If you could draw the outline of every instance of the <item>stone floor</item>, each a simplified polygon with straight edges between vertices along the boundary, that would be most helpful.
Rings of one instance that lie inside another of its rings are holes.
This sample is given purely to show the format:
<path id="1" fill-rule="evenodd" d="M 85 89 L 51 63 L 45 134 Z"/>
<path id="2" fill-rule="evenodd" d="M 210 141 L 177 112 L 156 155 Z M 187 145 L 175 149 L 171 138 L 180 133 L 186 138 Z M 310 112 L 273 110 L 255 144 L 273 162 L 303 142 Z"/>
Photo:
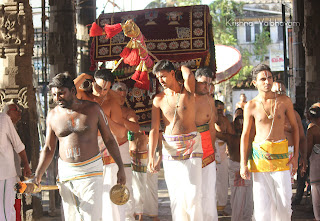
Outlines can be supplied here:
<path id="1" fill-rule="evenodd" d="M 159 175 L 159 189 L 158 193 L 159 199 L 159 219 L 162 221 L 172 221 L 170 207 L 170 202 L 166 185 L 163 175 L 163 171 L 161 171 Z M 314 220 L 311 196 L 304 196 L 304 197 L 300 205 L 293 206 L 293 212 L 292 221 L 310 221 Z M 47 210 L 48 212 L 48 194 L 44 192 L 43 197 L 44 216 L 38 220 L 43 221 L 60 221 L 62 220 L 61 216 L 60 209 L 56 210 L 56 216 L 49 216 Z M 231 220 L 231 216 L 223 214 L 219 214 L 219 221 L 227 221 Z M 143 217 L 143 220 L 148 221 L 153 220 L 148 217 Z M 295 185 L 293 185 L 293 194 L 295 194 Z M 229 199 L 230 197 L 230 189 L 229 191 Z M 227 207 L 231 207 L 228 204 Z"/>

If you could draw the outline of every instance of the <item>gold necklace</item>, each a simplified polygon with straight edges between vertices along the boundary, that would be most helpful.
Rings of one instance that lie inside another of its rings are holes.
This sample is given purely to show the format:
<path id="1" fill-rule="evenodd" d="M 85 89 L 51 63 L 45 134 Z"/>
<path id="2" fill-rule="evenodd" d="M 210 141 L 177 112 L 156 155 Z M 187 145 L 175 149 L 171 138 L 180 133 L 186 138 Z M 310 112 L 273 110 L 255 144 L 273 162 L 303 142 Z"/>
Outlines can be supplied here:
<path id="1" fill-rule="evenodd" d="M 270 114 L 267 113 L 263 104 L 261 100 L 258 101 L 260 102 L 265 113 L 268 119 L 273 119 L 275 112 L 275 107 L 274 105 L 273 117 L 272 114 L 272 99 L 271 101 Z"/>
<path id="2" fill-rule="evenodd" d="M 167 94 L 165 93 L 166 100 L 169 107 L 170 106 L 172 108 L 178 108 L 179 106 L 179 102 L 182 90 L 182 88 L 181 86 L 180 93 L 178 93 L 178 95 L 175 107 L 172 107 L 169 103 Z"/>

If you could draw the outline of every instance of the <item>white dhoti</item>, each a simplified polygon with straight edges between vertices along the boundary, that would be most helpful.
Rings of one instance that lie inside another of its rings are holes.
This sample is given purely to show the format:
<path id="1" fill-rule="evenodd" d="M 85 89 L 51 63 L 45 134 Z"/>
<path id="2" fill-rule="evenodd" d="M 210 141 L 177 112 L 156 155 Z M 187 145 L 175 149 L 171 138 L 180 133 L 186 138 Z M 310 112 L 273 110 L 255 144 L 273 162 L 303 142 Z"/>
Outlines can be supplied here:
<path id="1" fill-rule="evenodd" d="M 203 168 L 202 169 L 202 201 L 203 217 L 203 221 L 218 221 L 217 207 L 216 198 L 216 162 L 214 161 L 208 165 Z"/>
<path id="2" fill-rule="evenodd" d="M 65 162 L 60 159 L 58 161 L 58 166 L 59 180 L 58 185 L 62 199 L 65 220 L 72 221 L 84 220 L 89 221 L 97 221 L 102 220 L 102 201 L 103 171 L 103 165 L 100 153 L 99 155 L 83 162 L 75 163 L 69 163 Z"/>
<path id="3" fill-rule="evenodd" d="M 131 154 L 132 168 L 132 187 L 133 191 L 134 203 L 135 206 L 134 211 L 136 215 L 142 215 L 143 213 L 143 208 L 145 204 L 145 195 L 146 189 L 147 171 L 148 151 L 140 152 L 131 151 L 130 154 Z"/>
<path id="4" fill-rule="evenodd" d="M 124 165 L 124 169 L 126 177 L 126 185 L 130 192 L 130 196 L 129 200 L 126 204 L 122 205 L 116 205 L 110 200 L 110 196 L 109 194 L 110 190 L 113 186 L 117 184 L 117 179 L 118 167 L 115 162 L 106 149 L 104 150 L 103 155 L 104 170 L 103 189 L 103 221 L 134 221 L 133 200 L 132 182 L 132 178 L 131 159 L 129 151 L 129 143 L 127 142 L 120 145 L 119 148 L 120 154 Z"/>
<path id="5" fill-rule="evenodd" d="M 285 171 L 269 172 L 256 172 L 252 173 L 253 181 L 253 190 L 254 210 L 254 214 L 255 220 L 260 221 L 290 221 L 292 212 L 291 207 L 291 200 L 292 194 L 291 179 L 290 170 Z"/>
<path id="6" fill-rule="evenodd" d="M 163 143 L 163 165 L 165 174 L 165 178 L 167 185 L 170 198 L 170 202 L 173 221 L 187 220 L 192 221 L 202 221 L 202 185 L 202 155 L 201 138 L 198 132 L 182 135 L 163 135 L 164 138 Z"/>
<path id="7" fill-rule="evenodd" d="M 112 163 L 104 165 L 103 166 L 104 170 L 103 183 L 103 191 L 102 206 L 103 204 L 102 219 L 104 221 L 118 221 L 122 220 L 120 219 L 121 215 L 120 216 L 121 211 L 118 205 L 114 204 L 110 199 L 110 190 L 113 186 L 117 184 L 117 177 L 118 167 L 116 163 Z M 123 221 L 125 216 L 123 211 L 122 217 L 123 217 L 122 221 Z"/>
<path id="8" fill-rule="evenodd" d="M 154 217 L 158 216 L 158 173 L 151 173 L 147 171 L 147 176 L 145 194 L 145 203 L 143 207 L 143 211 L 144 215 L 151 216 L 149 217 Z"/>
<path id="9" fill-rule="evenodd" d="M 229 159 L 228 164 L 229 162 L 229 182 L 231 189 L 231 197 L 230 201 L 232 210 L 232 215 L 231 220 L 234 221 L 250 221 L 252 220 L 253 212 L 253 199 L 252 184 L 252 180 L 245 180 L 241 178 L 240 173 L 240 163 Z"/>
<path id="10" fill-rule="evenodd" d="M 290 169 L 288 165 L 289 158 L 288 157 L 288 140 L 281 140 L 276 142 L 266 141 L 262 143 L 254 142 L 252 144 L 252 152 L 250 157 L 249 155 L 249 168 L 252 173 L 253 181 L 254 216 L 257 221 L 290 221 L 292 212 L 291 207 L 291 201 L 292 193 Z"/>
<path id="11" fill-rule="evenodd" d="M 14 190 L 14 185 L 15 185 L 17 181 L 17 177 L 13 177 L 4 180 L 0 180 L 0 220 L 15 221 L 16 219 L 16 212 L 14 207 L 15 201 L 15 196 L 16 192 Z"/>
<path id="12" fill-rule="evenodd" d="M 217 207 L 219 211 L 223 211 L 226 205 L 227 205 L 228 195 L 228 160 L 226 152 L 226 144 L 223 140 L 216 139 L 215 146 L 217 151 L 216 154 L 216 165 L 217 169 L 216 180 L 216 191 L 217 203 Z"/>

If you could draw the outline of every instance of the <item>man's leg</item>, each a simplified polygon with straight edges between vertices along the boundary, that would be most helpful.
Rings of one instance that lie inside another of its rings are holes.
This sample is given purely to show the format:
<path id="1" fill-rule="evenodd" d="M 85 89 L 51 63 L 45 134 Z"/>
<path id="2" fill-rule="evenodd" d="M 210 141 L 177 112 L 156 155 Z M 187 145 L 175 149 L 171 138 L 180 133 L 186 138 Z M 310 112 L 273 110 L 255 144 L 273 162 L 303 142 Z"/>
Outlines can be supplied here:
<path id="1" fill-rule="evenodd" d="M 203 216 L 203 220 L 206 221 L 217 221 L 218 219 L 217 209 L 216 198 L 216 163 L 215 161 L 203 168 L 202 169 L 202 198 Z"/>
<path id="2" fill-rule="evenodd" d="M 102 220 L 106 221 L 111 220 L 116 221 L 120 221 L 120 213 L 119 206 L 113 203 L 110 199 L 110 190 L 113 186 L 117 184 L 117 177 L 118 167 L 116 163 L 112 163 L 103 166 L 104 170 L 103 181 L 103 193 L 102 204 L 103 208 L 102 215 Z M 123 216 L 124 218 L 124 213 Z"/>
<path id="3" fill-rule="evenodd" d="M 158 173 L 154 174 L 147 171 L 146 189 L 145 196 L 145 204 L 143 208 L 145 210 L 143 211 L 144 215 L 145 215 L 153 217 L 157 217 L 158 215 Z"/>
<path id="4" fill-rule="evenodd" d="M 272 176 L 275 184 L 274 183 L 276 198 L 276 216 L 277 220 L 282 221 L 291 221 L 292 210 L 291 208 L 292 190 L 291 179 L 291 175 L 289 170 L 286 171 L 272 172 Z"/>
<path id="5" fill-rule="evenodd" d="M 254 212 L 254 217 L 256 221 L 271 221 L 274 213 L 276 212 L 272 210 L 273 199 L 272 193 L 273 189 L 271 187 L 273 182 L 271 177 L 269 173 L 267 172 L 259 172 L 255 173 L 252 173 L 253 185 L 253 190 Z"/>
<path id="6" fill-rule="evenodd" d="M 193 221 L 202 221 L 203 219 L 202 200 L 202 159 L 200 158 L 191 158 L 191 159 L 184 161 L 186 171 L 187 175 L 185 181 L 185 185 L 181 185 L 182 189 L 184 189 L 184 197 L 186 204 L 186 211 L 188 214 L 188 220 Z"/>
<path id="7" fill-rule="evenodd" d="M 218 211 L 223 211 L 227 203 L 228 195 L 228 161 L 225 157 L 220 163 L 220 164 L 215 165 L 217 166 L 217 171 L 216 178 L 217 176 L 216 183 L 216 191 L 217 203 Z"/>
<path id="8" fill-rule="evenodd" d="M 15 201 L 15 195 L 14 186 L 17 180 L 16 176 L 5 180 L 0 180 L 0 220 L 16 221 L 16 212 L 14 207 Z"/>
<path id="9" fill-rule="evenodd" d="M 128 188 L 130 193 L 130 197 L 127 203 L 123 205 L 119 206 L 121 211 L 125 210 L 125 220 L 128 221 L 133 221 L 135 220 L 134 215 L 134 202 L 132 186 L 132 168 L 130 167 L 125 167 L 126 183 L 127 188 Z M 122 221 L 122 218 L 121 219 Z"/>

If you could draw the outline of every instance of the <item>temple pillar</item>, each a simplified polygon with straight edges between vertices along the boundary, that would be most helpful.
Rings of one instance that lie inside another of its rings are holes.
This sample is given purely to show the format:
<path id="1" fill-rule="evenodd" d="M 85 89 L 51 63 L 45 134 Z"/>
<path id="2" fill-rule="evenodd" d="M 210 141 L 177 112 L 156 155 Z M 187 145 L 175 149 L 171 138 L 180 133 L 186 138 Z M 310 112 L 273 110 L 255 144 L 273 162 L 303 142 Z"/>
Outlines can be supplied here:
<path id="1" fill-rule="evenodd" d="M 91 64 L 90 59 L 90 51 L 92 40 L 89 36 L 89 29 L 88 24 L 92 24 L 96 19 L 96 0 L 86 0 L 88 1 L 77 0 L 77 8 L 76 6 L 77 14 L 77 21 L 76 25 L 77 33 L 76 35 L 77 39 L 77 73 L 88 73 Z"/>
<path id="2" fill-rule="evenodd" d="M 314 103 L 320 101 L 320 77 L 319 73 L 320 67 L 320 52 L 319 48 L 320 30 L 320 14 L 318 10 L 320 7 L 320 1 L 314 0 L 304 1 L 304 22 L 303 43 L 305 50 L 305 62 L 306 84 L 306 91 L 305 95 L 306 99 L 306 106 L 309 107 Z"/>
<path id="3" fill-rule="evenodd" d="M 50 7 L 49 30 L 49 36 L 48 47 L 50 70 L 50 74 L 49 79 L 51 80 L 56 74 L 67 71 L 74 77 L 76 77 L 76 39 L 75 16 L 75 10 L 74 1 L 66 0 L 50 0 L 49 3 Z"/>
<path id="4" fill-rule="evenodd" d="M 18 0 L 2 0 L 0 4 L 0 103 L 1 110 L 5 103 L 12 100 L 23 109 L 21 121 L 17 124 L 18 132 L 22 141 L 25 145 L 28 158 L 30 162 L 32 171 L 35 171 L 39 157 L 39 140 L 37 127 L 38 117 L 37 118 L 36 104 L 35 89 L 33 85 L 33 74 L 32 59 L 34 40 L 34 32 L 32 20 L 32 12 L 28 0 L 24 1 Z M 22 210 L 22 216 L 23 220 L 29 220 L 41 216 L 42 211 L 40 202 L 38 198 L 33 196 L 26 196 L 23 201 Z"/>

